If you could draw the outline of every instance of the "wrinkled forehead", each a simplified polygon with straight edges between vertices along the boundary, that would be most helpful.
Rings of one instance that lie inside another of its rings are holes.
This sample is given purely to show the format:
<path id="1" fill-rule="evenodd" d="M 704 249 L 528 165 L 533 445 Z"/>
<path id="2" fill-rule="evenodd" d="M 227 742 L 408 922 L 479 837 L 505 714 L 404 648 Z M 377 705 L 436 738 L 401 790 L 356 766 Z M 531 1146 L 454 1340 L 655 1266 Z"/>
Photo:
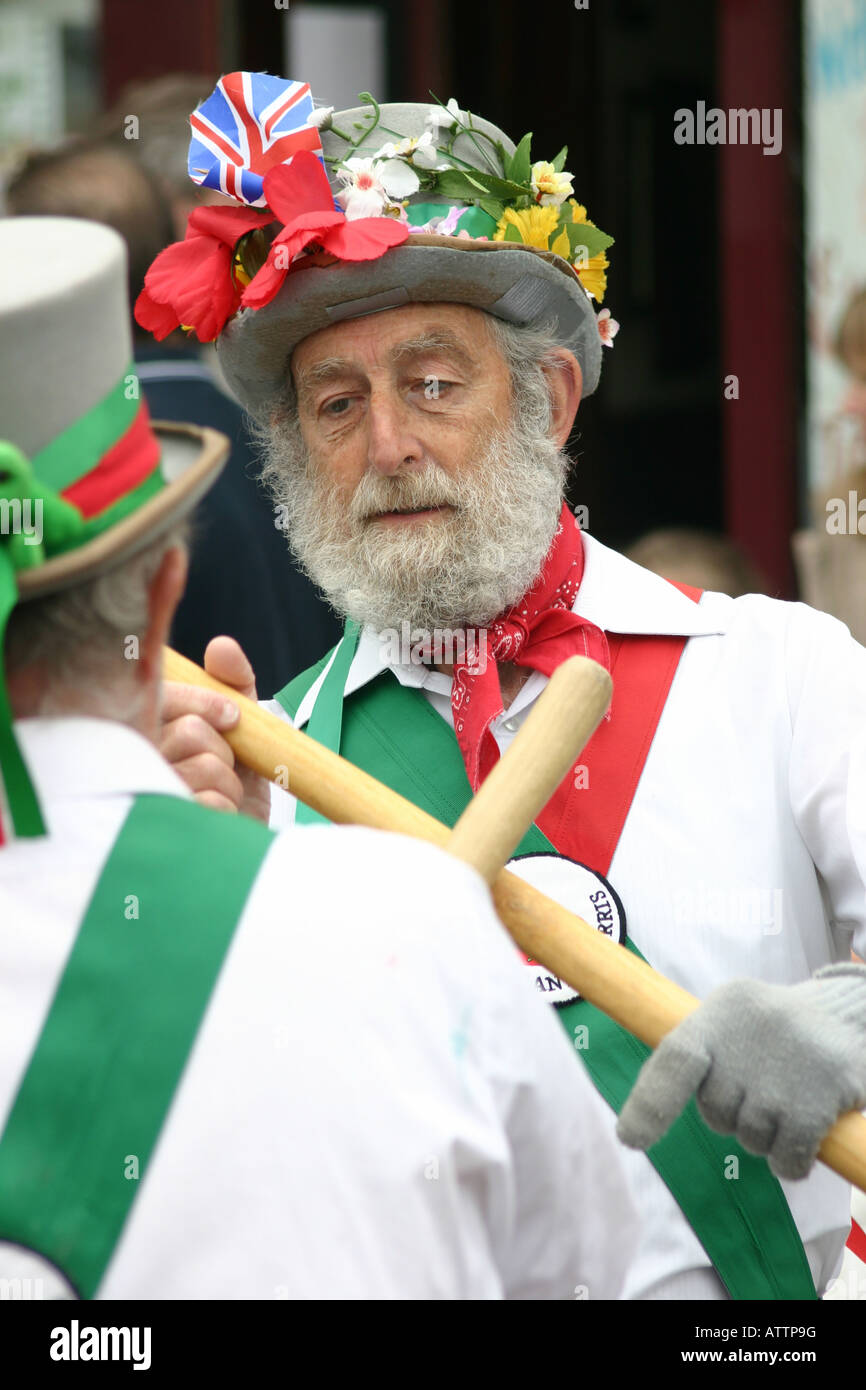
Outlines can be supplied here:
<path id="1" fill-rule="evenodd" d="M 297 345 L 290 360 L 291 377 L 296 387 L 325 363 L 342 360 L 355 362 L 360 366 L 399 357 L 426 345 L 428 350 L 465 358 L 470 363 L 491 355 L 499 355 L 489 330 L 489 315 L 470 306 L 444 303 L 407 305 L 353 318 L 348 318 L 313 333 Z"/>

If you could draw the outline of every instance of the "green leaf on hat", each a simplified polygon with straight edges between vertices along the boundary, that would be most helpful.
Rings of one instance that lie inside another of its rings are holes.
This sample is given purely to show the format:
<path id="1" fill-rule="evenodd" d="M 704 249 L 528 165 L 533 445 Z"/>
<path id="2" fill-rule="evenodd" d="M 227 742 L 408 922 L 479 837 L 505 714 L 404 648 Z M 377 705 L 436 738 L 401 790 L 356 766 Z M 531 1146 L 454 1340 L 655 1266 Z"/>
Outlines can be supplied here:
<path id="1" fill-rule="evenodd" d="M 504 171 L 506 178 L 515 183 L 525 186 L 529 184 L 531 168 L 530 149 L 532 137 L 532 132 L 525 134 L 519 143 L 513 156 L 506 162 Z"/>
<path id="2" fill-rule="evenodd" d="M 476 175 L 456 169 L 449 169 L 438 172 L 436 179 L 436 192 L 444 197 L 465 201 L 475 200 L 487 191 L 484 185 Z"/>
<path id="3" fill-rule="evenodd" d="M 510 203 L 518 199 L 525 200 L 530 196 L 528 187 L 507 179 L 503 179 L 493 175 L 481 175 L 488 192 L 496 198 Z"/>
<path id="4" fill-rule="evenodd" d="M 519 229 L 510 223 L 505 227 L 504 238 L 505 241 L 523 244 L 523 238 L 520 234 Z"/>
<path id="5" fill-rule="evenodd" d="M 585 248 L 584 254 L 586 259 L 590 259 L 606 250 L 613 243 L 614 239 L 588 223 L 577 223 L 566 221 L 562 225 L 568 237 L 570 250 L 570 259 L 573 259 L 579 248 Z"/>
<path id="6" fill-rule="evenodd" d="M 562 172 L 567 156 L 568 147 L 565 145 L 551 162 L 553 167 L 556 172 Z"/>
<path id="7" fill-rule="evenodd" d="M 505 204 L 500 201 L 489 199 L 479 199 L 478 206 L 492 219 L 494 223 L 498 223 L 504 213 L 505 208 Z"/>
<path id="8" fill-rule="evenodd" d="M 448 169 L 438 173 L 436 183 L 436 192 L 446 197 L 477 201 L 479 193 L 492 196 L 496 200 L 512 202 L 519 198 L 523 199 L 527 198 L 527 188 L 492 174 L 487 174 L 475 170 L 471 172 L 452 169 Z"/>

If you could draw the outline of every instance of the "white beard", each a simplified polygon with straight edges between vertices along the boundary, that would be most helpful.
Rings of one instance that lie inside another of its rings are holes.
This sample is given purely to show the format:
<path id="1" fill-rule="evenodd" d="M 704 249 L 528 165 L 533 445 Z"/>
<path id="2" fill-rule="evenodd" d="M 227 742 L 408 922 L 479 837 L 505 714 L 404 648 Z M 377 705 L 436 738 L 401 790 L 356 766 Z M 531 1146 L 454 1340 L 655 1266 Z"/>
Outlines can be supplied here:
<path id="1" fill-rule="evenodd" d="M 548 437 L 513 424 L 493 437 L 479 461 L 454 478 L 434 463 L 390 478 L 371 470 L 364 474 L 348 504 L 310 457 L 295 417 L 272 427 L 265 438 L 264 480 L 281 511 L 290 546 L 302 569 L 323 592 L 337 612 L 381 632 L 408 622 L 412 628 L 435 629 L 482 628 L 521 599 L 539 576 L 559 519 L 569 460 Z M 450 504 L 455 510 L 404 527 L 367 519 L 375 512 Z"/>

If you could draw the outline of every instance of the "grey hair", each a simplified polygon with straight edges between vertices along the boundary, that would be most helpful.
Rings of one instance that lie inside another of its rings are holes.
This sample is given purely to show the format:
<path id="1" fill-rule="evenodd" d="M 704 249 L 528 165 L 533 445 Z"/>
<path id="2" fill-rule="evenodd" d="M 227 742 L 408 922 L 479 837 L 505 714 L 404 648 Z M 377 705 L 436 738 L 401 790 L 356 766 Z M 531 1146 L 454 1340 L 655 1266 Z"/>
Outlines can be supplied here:
<path id="1" fill-rule="evenodd" d="M 538 327 L 517 326 L 488 314 L 484 316 L 490 336 L 508 365 L 511 377 L 517 423 L 529 432 L 541 435 L 549 433 L 552 420 L 552 404 L 545 367 L 551 366 L 555 355 L 562 347 L 554 322 L 546 323 Z"/>
<path id="2" fill-rule="evenodd" d="M 187 551 L 189 527 L 184 521 L 112 570 L 66 590 L 17 605 L 10 617 L 6 632 L 5 661 L 7 672 L 37 667 L 47 677 L 46 692 L 32 713 L 45 717 L 73 712 L 131 722 L 138 714 L 144 693 L 130 678 L 138 648 L 129 639 L 142 640 L 149 624 L 149 588 L 167 552 L 175 547 Z"/>

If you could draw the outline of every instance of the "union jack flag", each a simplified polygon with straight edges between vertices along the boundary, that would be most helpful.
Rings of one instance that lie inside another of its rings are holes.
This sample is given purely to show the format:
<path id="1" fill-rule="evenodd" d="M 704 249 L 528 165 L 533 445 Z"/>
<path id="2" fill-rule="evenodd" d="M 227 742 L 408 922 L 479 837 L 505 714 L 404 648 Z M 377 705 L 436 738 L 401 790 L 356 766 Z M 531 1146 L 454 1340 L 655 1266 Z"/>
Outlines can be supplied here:
<path id="1" fill-rule="evenodd" d="M 221 78 L 214 92 L 190 117 L 192 133 L 187 171 L 196 183 L 219 191 L 251 206 L 264 206 L 263 176 L 271 167 L 290 162 L 297 150 L 306 149 L 323 159 L 319 129 L 307 123 L 314 109 L 309 83 L 296 82 L 262 73 L 235 72 Z"/>

